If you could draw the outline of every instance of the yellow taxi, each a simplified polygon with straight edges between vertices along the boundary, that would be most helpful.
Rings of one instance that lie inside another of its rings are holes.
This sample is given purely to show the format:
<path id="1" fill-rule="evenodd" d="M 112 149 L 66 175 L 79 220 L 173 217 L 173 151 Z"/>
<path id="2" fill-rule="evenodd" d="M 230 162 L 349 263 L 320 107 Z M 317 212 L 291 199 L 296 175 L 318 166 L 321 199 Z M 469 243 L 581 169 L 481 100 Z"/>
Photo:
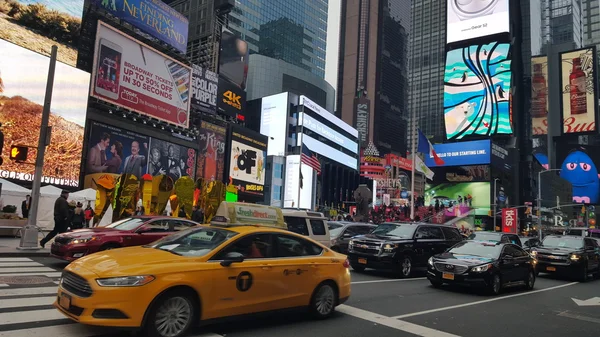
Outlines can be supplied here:
<path id="1" fill-rule="evenodd" d="M 350 280 L 349 263 L 345 256 L 334 252 L 309 238 L 271 226 L 232 224 L 225 220 L 211 225 L 192 228 L 164 238 L 149 245 L 105 251 L 84 257 L 68 265 L 63 272 L 54 306 L 70 319 L 84 324 L 120 327 L 138 327 L 144 330 L 144 336 L 177 337 L 185 335 L 192 326 L 214 319 L 304 306 L 317 318 L 326 318 L 333 314 L 336 306 L 346 301 L 350 295 Z"/>

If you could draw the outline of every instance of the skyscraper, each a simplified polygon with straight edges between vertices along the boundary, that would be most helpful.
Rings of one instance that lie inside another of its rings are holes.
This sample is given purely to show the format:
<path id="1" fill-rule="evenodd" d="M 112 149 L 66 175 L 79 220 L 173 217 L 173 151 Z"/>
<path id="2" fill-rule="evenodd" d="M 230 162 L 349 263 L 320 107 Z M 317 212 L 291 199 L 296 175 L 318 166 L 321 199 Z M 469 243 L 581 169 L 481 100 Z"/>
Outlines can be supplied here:
<path id="1" fill-rule="evenodd" d="M 410 27 L 410 1 L 376 0 L 349 0 L 342 2 L 340 26 L 340 35 L 338 89 L 336 114 L 346 122 L 358 128 L 366 137 L 363 141 L 363 148 L 371 141 L 381 153 L 393 153 L 405 155 L 406 149 L 406 128 L 408 117 L 407 93 L 408 89 L 408 34 Z"/>
<path id="2" fill-rule="evenodd" d="M 410 68 L 409 79 L 410 87 L 408 96 L 410 121 L 409 129 L 412 130 L 416 127 L 420 128 L 425 135 L 431 138 L 432 142 L 442 142 L 445 138 L 445 130 L 443 116 L 443 92 L 444 88 L 443 81 L 445 65 L 446 25 L 446 1 L 413 0 L 411 15 L 412 23 L 410 34 L 410 43 L 411 47 L 409 59 Z M 409 140 L 409 150 L 413 140 L 411 136 Z"/>

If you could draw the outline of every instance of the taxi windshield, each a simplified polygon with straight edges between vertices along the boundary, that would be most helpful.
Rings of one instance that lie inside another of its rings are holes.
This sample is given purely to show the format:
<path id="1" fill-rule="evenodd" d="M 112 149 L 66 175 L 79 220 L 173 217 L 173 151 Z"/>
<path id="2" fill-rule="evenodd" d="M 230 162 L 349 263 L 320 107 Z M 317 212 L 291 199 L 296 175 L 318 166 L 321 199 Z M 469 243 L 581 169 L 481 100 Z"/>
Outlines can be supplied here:
<path id="1" fill-rule="evenodd" d="M 110 228 L 119 230 L 123 230 L 127 231 L 129 230 L 133 230 L 140 226 L 143 223 L 149 220 L 150 218 L 145 217 L 147 218 L 127 218 L 113 223 L 106 226 L 106 228 Z"/>
<path id="2" fill-rule="evenodd" d="M 163 238 L 145 247 L 165 250 L 177 255 L 198 257 L 206 255 L 222 244 L 238 234 L 232 231 L 211 227 L 194 227 Z"/>

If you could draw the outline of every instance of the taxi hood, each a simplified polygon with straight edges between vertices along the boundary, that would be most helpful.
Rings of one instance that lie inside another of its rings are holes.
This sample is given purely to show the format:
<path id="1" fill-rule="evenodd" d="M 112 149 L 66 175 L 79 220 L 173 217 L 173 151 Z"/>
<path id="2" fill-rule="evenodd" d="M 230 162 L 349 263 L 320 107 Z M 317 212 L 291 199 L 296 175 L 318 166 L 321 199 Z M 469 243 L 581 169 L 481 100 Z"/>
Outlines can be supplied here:
<path id="1" fill-rule="evenodd" d="M 100 278 L 133 275 L 141 275 L 154 273 L 158 270 L 164 270 L 167 266 L 179 263 L 193 262 L 197 263 L 197 259 L 176 255 L 167 251 L 148 247 L 131 247 L 99 252 L 79 259 L 68 265 L 69 269 L 80 267 L 94 273 Z"/>

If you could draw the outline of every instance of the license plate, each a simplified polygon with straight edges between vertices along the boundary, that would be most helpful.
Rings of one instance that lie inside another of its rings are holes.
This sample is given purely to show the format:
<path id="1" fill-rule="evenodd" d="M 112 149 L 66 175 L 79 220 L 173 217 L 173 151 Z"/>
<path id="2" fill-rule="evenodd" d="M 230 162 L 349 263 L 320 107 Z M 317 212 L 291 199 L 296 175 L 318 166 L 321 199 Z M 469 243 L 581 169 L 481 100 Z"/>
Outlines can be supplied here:
<path id="1" fill-rule="evenodd" d="M 367 264 L 367 259 L 361 258 L 359 260 L 358 258 L 358 263 L 363 264 Z"/>
<path id="2" fill-rule="evenodd" d="M 451 273 L 443 273 L 442 277 L 443 279 L 454 280 L 455 275 Z"/>
<path id="3" fill-rule="evenodd" d="M 61 293 L 59 300 L 59 305 L 65 309 L 68 310 L 70 309 L 71 301 L 71 296 L 67 294 L 63 293 Z"/>
<path id="4" fill-rule="evenodd" d="M 556 268 L 554 267 L 547 267 L 546 270 L 549 271 L 556 271 Z"/>

